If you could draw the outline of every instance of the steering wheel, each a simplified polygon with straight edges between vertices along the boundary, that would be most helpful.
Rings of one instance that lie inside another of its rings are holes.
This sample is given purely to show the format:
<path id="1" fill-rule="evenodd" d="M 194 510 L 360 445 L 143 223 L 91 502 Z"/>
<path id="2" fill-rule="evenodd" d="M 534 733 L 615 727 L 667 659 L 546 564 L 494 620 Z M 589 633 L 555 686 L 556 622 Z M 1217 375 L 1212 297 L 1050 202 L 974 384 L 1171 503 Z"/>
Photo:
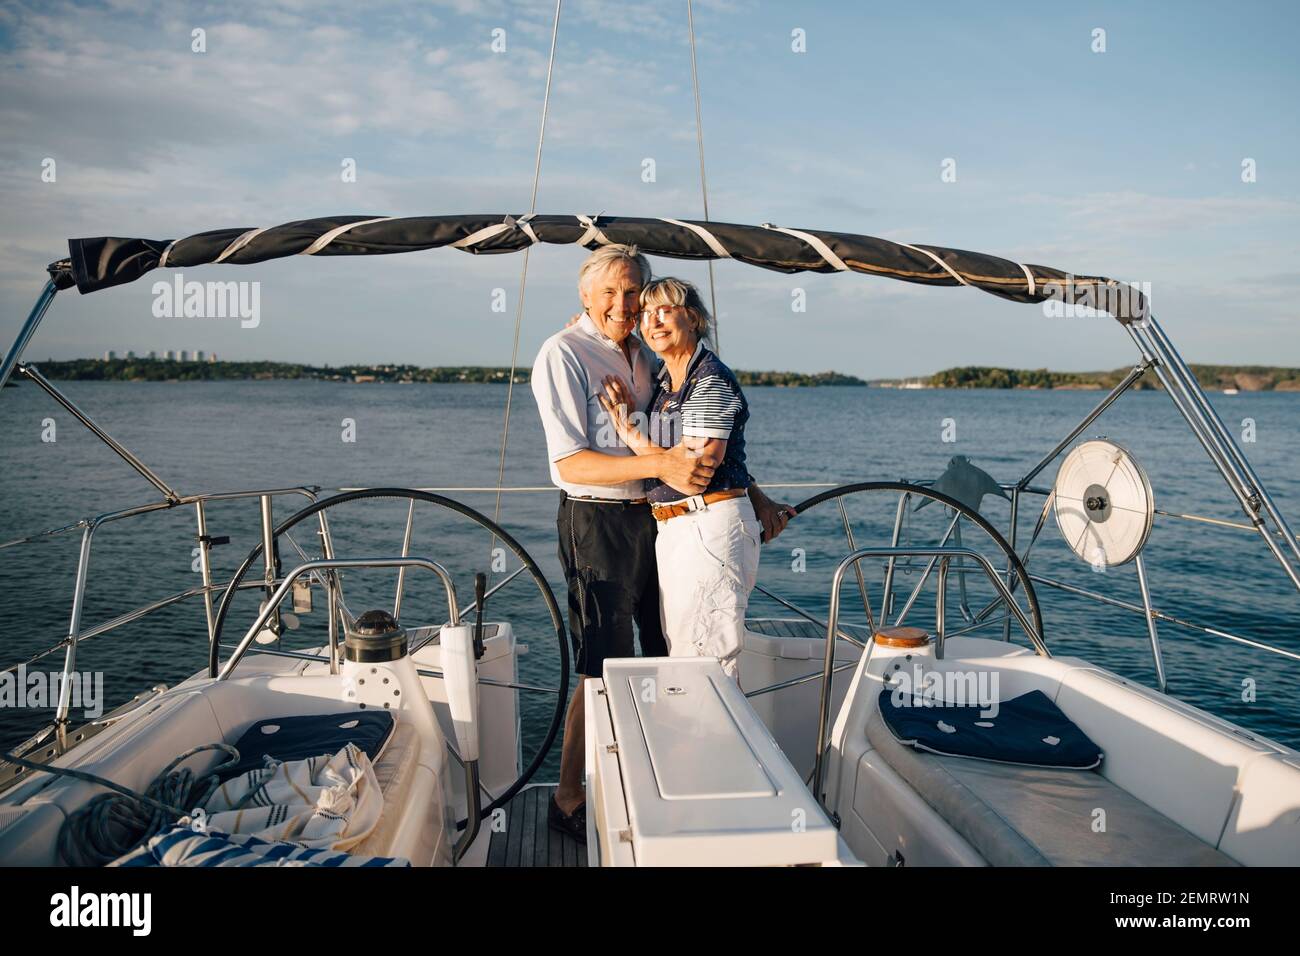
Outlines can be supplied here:
<path id="1" fill-rule="evenodd" d="M 486 819 L 493 811 L 509 802 L 529 781 L 545 759 L 563 722 L 568 702 L 568 689 L 570 669 L 569 644 L 562 616 L 550 587 L 538 566 L 527 552 L 513 537 L 481 513 L 455 500 L 421 490 L 402 488 L 377 488 L 343 493 L 312 503 L 280 523 L 272 532 L 272 541 L 278 545 L 278 539 L 300 523 L 339 505 L 358 500 L 386 498 L 421 501 L 449 510 L 469 519 L 488 531 L 517 557 L 533 579 L 549 612 L 560 654 L 560 686 L 552 691 L 556 696 L 556 702 L 546 734 L 536 754 L 517 779 L 497 797 L 481 809 L 481 819 Z M 263 552 L 263 544 L 259 543 L 248 554 L 223 592 L 215 619 L 209 651 L 209 676 L 217 676 L 220 639 L 232 600 L 246 574 Z"/>
<path id="2" fill-rule="evenodd" d="M 985 533 L 1006 558 L 1009 572 L 1013 574 L 1024 591 L 1030 619 L 1037 634 L 1035 650 L 1041 655 L 1046 655 L 1043 620 L 1039 600 L 1027 571 L 1020 558 L 995 527 L 974 509 L 946 494 L 924 486 L 903 482 L 880 481 L 849 484 L 827 490 L 807 499 L 795 506 L 796 513 L 802 515 L 808 510 L 827 501 L 838 500 L 843 506 L 843 500 L 849 496 L 866 493 L 892 493 L 900 495 L 899 514 L 901 520 L 907 496 L 924 498 L 943 505 L 955 512 L 951 528 L 958 528 L 960 520 L 964 518 Z M 987 619 L 988 612 L 998 604 L 1006 602 L 1000 597 L 981 612 L 980 619 Z M 842 512 L 846 528 L 849 527 L 847 513 Z M 1014 591 L 1015 583 L 1008 583 L 1008 588 Z"/>

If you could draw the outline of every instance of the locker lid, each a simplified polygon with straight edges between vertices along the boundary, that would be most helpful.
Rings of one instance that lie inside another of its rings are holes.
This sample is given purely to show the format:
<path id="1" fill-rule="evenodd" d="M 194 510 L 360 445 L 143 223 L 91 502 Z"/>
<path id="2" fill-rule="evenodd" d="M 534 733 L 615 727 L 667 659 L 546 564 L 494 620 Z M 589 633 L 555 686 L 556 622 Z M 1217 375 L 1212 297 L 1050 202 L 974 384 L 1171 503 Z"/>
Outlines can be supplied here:
<path id="1" fill-rule="evenodd" d="M 622 776 L 637 865 L 786 865 L 836 860 L 836 831 L 735 683 L 724 674 L 715 658 L 620 658 L 605 662 L 604 681 Z"/>

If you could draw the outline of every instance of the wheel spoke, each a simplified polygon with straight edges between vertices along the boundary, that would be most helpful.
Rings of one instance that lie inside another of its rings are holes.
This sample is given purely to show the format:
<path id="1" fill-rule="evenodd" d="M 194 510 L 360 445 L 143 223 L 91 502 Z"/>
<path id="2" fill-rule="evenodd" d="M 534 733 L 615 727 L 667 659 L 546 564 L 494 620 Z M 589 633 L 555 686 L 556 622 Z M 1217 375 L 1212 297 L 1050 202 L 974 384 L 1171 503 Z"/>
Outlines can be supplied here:
<path id="1" fill-rule="evenodd" d="M 895 626 L 900 626 L 920 594 L 938 559 L 933 557 L 930 558 L 920 579 L 915 586 L 898 617 L 895 622 Z M 961 516 L 960 512 L 957 512 L 936 547 L 944 547 L 956 528 Z"/>

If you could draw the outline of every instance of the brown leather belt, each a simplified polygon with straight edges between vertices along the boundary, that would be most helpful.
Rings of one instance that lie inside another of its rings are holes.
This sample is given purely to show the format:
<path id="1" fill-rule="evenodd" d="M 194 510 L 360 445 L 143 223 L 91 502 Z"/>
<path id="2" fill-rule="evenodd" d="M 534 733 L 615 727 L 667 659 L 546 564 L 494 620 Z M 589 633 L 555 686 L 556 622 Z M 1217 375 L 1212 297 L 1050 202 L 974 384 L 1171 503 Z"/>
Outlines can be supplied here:
<path id="1" fill-rule="evenodd" d="M 664 521 L 675 517 L 702 510 L 709 504 L 740 497 L 747 495 L 747 489 L 742 488 L 719 491 L 691 497 L 675 502 L 661 504 L 652 502 L 652 513 L 657 520 Z"/>

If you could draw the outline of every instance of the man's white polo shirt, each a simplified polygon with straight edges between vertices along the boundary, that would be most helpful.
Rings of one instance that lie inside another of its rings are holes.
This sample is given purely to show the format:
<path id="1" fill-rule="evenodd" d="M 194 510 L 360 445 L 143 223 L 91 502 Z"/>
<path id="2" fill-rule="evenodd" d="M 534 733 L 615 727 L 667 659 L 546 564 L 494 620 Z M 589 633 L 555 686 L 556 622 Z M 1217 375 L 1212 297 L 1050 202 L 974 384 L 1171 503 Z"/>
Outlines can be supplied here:
<path id="1" fill-rule="evenodd" d="M 604 376 L 619 375 L 632 389 L 636 399 L 636 411 L 646 411 L 654 388 L 657 360 L 653 353 L 636 335 L 631 336 L 631 364 L 620 346 L 599 331 L 586 312 L 578 322 L 550 337 L 541 347 L 533 367 L 531 385 L 546 435 L 551 481 L 572 496 L 629 499 L 645 497 L 642 480 L 616 485 L 581 485 L 561 480 L 556 462 L 588 448 L 607 454 L 621 456 L 635 454 L 619 440 L 598 400 Z"/>

